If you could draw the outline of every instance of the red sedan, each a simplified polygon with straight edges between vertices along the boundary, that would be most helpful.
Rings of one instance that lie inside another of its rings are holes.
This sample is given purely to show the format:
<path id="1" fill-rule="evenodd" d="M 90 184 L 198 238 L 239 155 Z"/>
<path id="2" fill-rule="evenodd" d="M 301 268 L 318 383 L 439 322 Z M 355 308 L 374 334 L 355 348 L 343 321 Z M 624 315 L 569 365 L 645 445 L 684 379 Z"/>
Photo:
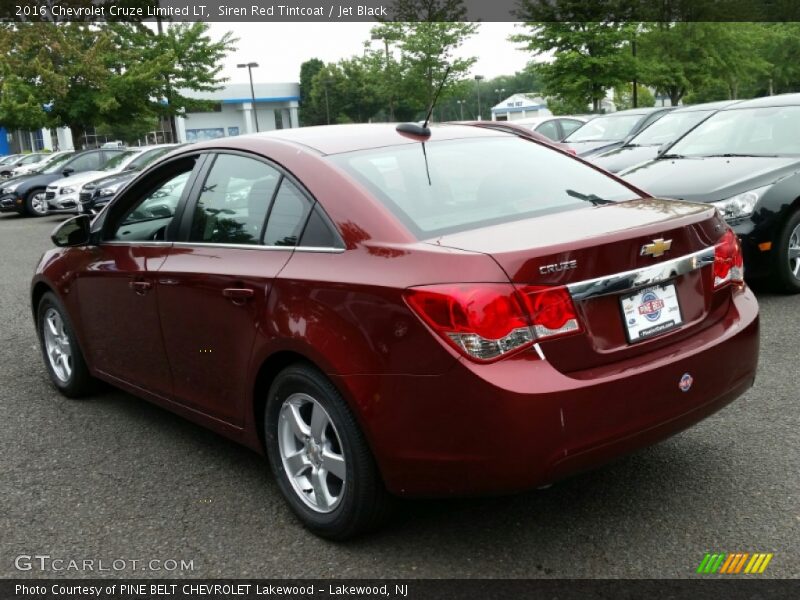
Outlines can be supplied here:
<path id="1" fill-rule="evenodd" d="M 758 356 L 758 306 L 743 280 L 741 252 L 736 238 L 712 206 L 653 199 L 620 180 L 544 144 L 501 131 L 461 125 L 440 125 L 424 136 L 386 124 L 293 129 L 190 146 L 173 153 L 135 178 L 93 222 L 83 215 L 61 224 L 52 237 L 58 247 L 44 254 L 32 282 L 32 304 L 47 369 L 55 387 L 70 398 L 88 393 L 99 379 L 165 407 L 267 455 L 283 494 L 303 522 L 318 534 L 342 540 L 378 523 L 392 495 L 431 496 L 511 492 L 542 485 L 672 435 L 725 406 L 753 385 Z"/>

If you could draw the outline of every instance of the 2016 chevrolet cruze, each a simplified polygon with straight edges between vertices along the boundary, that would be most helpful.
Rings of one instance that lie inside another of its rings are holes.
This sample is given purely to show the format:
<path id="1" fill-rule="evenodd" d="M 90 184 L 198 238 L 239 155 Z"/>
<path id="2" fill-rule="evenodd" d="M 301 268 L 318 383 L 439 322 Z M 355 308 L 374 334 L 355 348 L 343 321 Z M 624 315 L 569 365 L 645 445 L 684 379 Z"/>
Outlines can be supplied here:
<path id="1" fill-rule="evenodd" d="M 342 540 L 379 522 L 391 495 L 432 496 L 510 492 L 545 484 L 661 439 L 695 423 L 735 399 L 753 384 L 758 354 L 758 307 L 743 279 L 739 242 L 712 206 L 657 200 L 561 151 L 509 133 L 463 125 L 398 128 L 387 124 L 296 129 L 193 145 L 173 153 L 134 179 L 94 221 L 82 215 L 64 223 L 52 234 L 57 247 L 43 255 L 32 283 L 32 302 L 46 366 L 54 385 L 70 398 L 87 393 L 98 378 L 161 405 L 266 454 L 282 491 L 302 522 L 321 535 Z"/>

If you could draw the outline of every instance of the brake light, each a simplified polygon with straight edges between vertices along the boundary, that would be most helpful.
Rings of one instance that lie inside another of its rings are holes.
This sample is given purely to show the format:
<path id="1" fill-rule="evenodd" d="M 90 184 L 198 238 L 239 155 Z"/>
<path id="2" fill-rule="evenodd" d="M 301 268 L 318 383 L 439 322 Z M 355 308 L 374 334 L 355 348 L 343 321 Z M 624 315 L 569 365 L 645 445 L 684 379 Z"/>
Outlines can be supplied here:
<path id="1" fill-rule="evenodd" d="M 536 338 L 541 339 L 550 338 L 580 331 L 577 315 L 571 296 L 565 287 L 526 286 L 520 290 L 526 302 L 528 311 L 530 315 Z"/>
<path id="2" fill-rule="evenodd" d="M 739 240 L 735 233 L 729 228 L 715 246 L 715 253 L 713 269 L 714 277 L 714 287 L 718 288 L 730 283 L 739 284 L 743 284 L 743 257 Z"/>
<path id="3" fill-rule="evenodd" d="M 539 339 L 570 333 L 579 329 L 571 299 L 565 288 L 524 288 L 519 294 L 512 284 L 445 284 L 410 288 L 404 293 L 407 303 L 438 335 L 471 359 L 479 361 L 491 361 L 531 346 Z"/>

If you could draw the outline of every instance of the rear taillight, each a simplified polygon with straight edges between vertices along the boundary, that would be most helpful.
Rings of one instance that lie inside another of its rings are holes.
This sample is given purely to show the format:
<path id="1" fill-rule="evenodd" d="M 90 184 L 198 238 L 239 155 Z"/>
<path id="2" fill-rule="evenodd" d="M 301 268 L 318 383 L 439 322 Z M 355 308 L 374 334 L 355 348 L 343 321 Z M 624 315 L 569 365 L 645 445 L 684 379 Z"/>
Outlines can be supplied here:
<path id="1" fill-rule="evenodd" d="M 714 287 L 718 288 L 730 283 L 739 284 L 743 284 L 743 258 L 740 243 L 737 236 L 732 230 L 728 229 L 717 244 L 715 246 L 715 255 L 713 268 L 714 278 Z"/>
<path id="2" fill-rule="evenodd" d="M 527 306 L 528 311 L 530 315 L 536 338 L 541 339 L 550 338 L 580 331 L 577 315 L 571 296 L 565 287 L 552 287 L 528 286 L 520 289 Z"/>
<path id="3" fill-rule="evenodd" d="M 540 339 L 578 331 L 579 327 L 571 299 L 565 288 L 523 288 L 519 292 L 510 284 L 443 284 L 408 289 L 405 294 L 406 302 L 437 334 L 470 358 L 480 361 L 491 361 L 531 346 Z"/>

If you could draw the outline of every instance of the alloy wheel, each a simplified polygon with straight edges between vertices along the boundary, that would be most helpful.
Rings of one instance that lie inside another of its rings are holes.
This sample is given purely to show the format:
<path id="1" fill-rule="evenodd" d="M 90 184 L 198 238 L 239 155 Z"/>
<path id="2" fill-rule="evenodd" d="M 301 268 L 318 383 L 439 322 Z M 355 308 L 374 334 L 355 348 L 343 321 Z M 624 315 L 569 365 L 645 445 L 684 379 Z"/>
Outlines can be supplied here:
<path id="1" fill-rule="evenodd" d="M 795 279 L 800 280 L 800 223 L 794 229 L 789 237 L 788 250 L 788 257 L 789 269 Z"/>
<path id="2" fill-rule="evenodd" d="M 61 382 L 67 383 L 72 375 L 73 365 L 72 348 L 69 337 L 65 329 L 63 318 L 57 310 L 51 307 L 47 309 L 44 318 L 43 335 L 46 353 L 52 371 Z"/>
<path id="3" fill-rule="evenodd" d="M 46 195 L 43 191 L 35 194 L 31 199 L 30 205 L 32 210 L 37 214 L 42 215 L 46 215 L 48 211 L 48 208 L 46 200 Z"/>
<path id="4" fill-rule="evenodd" d="M 296 494 L 309 508 L 320 513 L 331 513 L 342 501 L 346 483 L 346 465 L 340 437 L 329 414 L 317 400 L 305 393 L 296 393 L 289 396 L 281 406 L 278 424 L 278 444 L 284 471 Z"/>

